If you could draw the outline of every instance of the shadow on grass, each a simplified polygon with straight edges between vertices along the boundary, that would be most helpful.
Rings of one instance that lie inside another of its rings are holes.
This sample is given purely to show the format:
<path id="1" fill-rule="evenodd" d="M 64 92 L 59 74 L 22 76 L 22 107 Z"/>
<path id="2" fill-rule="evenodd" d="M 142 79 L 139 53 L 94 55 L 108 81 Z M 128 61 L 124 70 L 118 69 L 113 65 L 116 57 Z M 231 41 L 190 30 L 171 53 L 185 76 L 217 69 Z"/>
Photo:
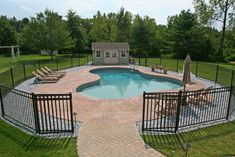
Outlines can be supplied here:
<path id="1" fill-rule="evenodd" d="M 145 142 L 145 143 L 154 148 L 159 149 L 174 149 L 179 148 L 184 149 L 183 146 L 183 144 L 188 142 L 190 143 L 197 142 L 203 140 L 207 140 L 211 138 L 214 138 L 224 136 L 234 132 L 235 128 L 235 121 L 227 123 L 200 129 L 197 130 L 184 133 L 173 134 L 169 135 L 143 135 L 142 137 Z"/>
<path id="2" fill-rule="evenodd" d="M 30 135 L 27 134 L 18 129 L 11 126 L 0 120 L 0 138 L 2 135 L 3 139 L 2 140 L 7 139 L 8 142 L 13 142 L 17 144 L 19 146 L 26 151 L 37 150 L 43 151 L 52 150 L 58 150 L 65 149 L 67 148 L 69 143 L 72 138 L 71 137 L 57 138 L 49 138 L 41 137 Z"/>

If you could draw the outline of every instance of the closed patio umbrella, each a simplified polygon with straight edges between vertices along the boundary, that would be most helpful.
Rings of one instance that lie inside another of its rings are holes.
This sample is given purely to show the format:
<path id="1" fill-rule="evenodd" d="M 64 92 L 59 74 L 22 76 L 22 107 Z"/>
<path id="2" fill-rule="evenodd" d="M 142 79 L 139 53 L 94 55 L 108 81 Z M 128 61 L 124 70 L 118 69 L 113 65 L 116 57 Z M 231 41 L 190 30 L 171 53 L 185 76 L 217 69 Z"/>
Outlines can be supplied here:
<path id="1" fill-rule="evenodd" d="M 184 67 L 183 76 L 183 81 L 182 79 L 184 86 L 184 90 L 185 92 L 186 84 L 190 84 L 191 82 L 190 69 L 191 59 L 189 53 L 186 57 L 186 59 L 184 61 L 184 65 L 183 69 Z"/>

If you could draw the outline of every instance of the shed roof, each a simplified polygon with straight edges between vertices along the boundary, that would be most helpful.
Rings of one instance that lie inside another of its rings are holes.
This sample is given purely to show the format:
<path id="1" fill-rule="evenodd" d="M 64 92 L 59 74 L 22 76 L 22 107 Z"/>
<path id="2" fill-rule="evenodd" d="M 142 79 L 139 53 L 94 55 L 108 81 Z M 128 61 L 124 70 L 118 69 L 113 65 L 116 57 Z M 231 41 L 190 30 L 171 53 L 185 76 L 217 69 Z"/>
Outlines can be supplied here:
<path id="1" fill-rule="evenodd" d="M 92 50 L 97 49 L 102 49 L 100 50 L 107 49 L 123 49 L 128 50 L 130 49 L 129 46 L 128 42 L 92 42 Z"/>

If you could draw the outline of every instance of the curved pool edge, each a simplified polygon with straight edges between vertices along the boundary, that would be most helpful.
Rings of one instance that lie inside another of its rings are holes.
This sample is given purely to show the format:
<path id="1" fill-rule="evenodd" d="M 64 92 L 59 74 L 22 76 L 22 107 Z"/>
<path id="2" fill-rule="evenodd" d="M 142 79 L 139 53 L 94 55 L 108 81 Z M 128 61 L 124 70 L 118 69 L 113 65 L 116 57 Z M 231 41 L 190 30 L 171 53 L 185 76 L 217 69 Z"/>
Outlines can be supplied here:
<path id="1" fill-rule="evenodd" d="M 168 74 L 163 74 L 155 72 L 149 71 L 145 72 L 142 68 L 142 70 L 138 69 L 134 69 L 126 66 L 98 66 L 94 68 L 88 70 L 89 74 L 93 75 L 99 78 L 96 79 L 79 85 L 75 88 L 75 93 L 78 94 L 83 97 L 93 100 L 103 100 L 112 101 L 125 100 L 133 98 L 142 97 L 142 93 L 141 95 L 139 95 L 128 97 L 113 99 L 107 99 L 95 97 L 87 95 L 84 95 L 77 91 L 77 89 L 83 86 L 90 85 L 88 84 L 93 84 L 99 82 L 101 78 L 98 74 L 92 73 L 92 71 L 106 69 L 111 69 L 109 68 L 118 69 L 122 69 L 133 70 L 137 72 L 141 73 L 148 76 L 154 77 L 158 77 L 165 78 L 175 81 L 181 85 L 182 86 L 183 86 L 182 80 L 179 78 L 172 76 Z M 176 92 L 184 88 L 182 87 L 180 87 L 180 88 L 168 90 L 163 90 L 153 91 L 157 93 L 160 92 Z M 147 70 L 147 67 L 143 67 L 146 68 Z"/>

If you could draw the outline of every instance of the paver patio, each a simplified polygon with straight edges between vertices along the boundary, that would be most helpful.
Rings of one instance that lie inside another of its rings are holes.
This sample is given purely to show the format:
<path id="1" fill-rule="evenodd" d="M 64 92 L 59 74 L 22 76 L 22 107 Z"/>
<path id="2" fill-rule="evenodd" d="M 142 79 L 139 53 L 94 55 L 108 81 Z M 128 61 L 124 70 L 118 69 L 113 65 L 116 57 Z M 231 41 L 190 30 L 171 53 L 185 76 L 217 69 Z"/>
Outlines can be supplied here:
<path id="1" fill-rule="evenodd" d="M 119 156 L 126 157 L 124 156 L 133 157 L 159 157 L 164 155 L 150 148 L 146 149 L 143 141 L 138 133 L 136 122 L 141 121 L 142 109 L 142 96 L 139 96 L 125 99 L 115 100 L 103 100 L 85 97 L 76 92 L 76 89 L 79 85 L 99 79 L 100 76 L 89 73 L 90 69 L 98 68 L 98 66 L 90 67 L 69 72 L 62 80 L 55 84 L 45 84 L 39 87 L 34 90 L 35 93 L 65 93 L 72 92 L 73 96 L 73 102 L 74 112 L 78 113 L 76 119 L 82 122 L 81 129 L 79 132 L 77 143 L 79 157 L 114 157 Z M 151 72 L 150 70 L 143 67 L 139 67 L 139 70 L 146 73 L 154 75 L 165 76 L 169 75 L 160 74 Z M 197 82 L 186 88 L 200 89 L 205 85 L 201 83 Z M 182 79 L 179 76 L 169 76 L 178 79 Z"/>

